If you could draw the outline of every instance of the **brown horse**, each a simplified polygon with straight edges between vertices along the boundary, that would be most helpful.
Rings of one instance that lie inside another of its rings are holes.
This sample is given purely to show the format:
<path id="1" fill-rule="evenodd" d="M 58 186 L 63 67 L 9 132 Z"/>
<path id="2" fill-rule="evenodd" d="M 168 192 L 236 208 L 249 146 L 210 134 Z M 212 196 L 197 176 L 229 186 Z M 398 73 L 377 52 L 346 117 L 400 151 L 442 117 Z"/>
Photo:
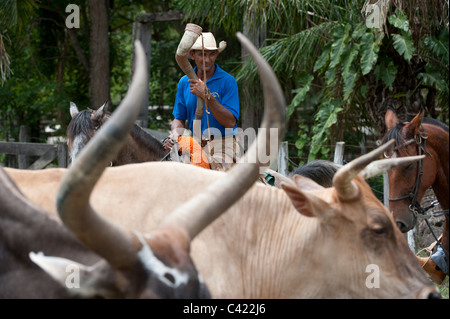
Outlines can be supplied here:
<path id="1" fill-rule="evenodd" d="M 88 109 L 79 111 L 75 103 L 70 102 L 70 112 L 72 119 L 68 126 L 67 130 L 68 146 L 71 159 L 74 161 L 79 153 L 94 135 L 108 119 L 110 115 L 107 111 L 107 101 L 97 110 Z M 117 166 L 126 164 L 152 161 L 169 160 L 168 152 L 160 141 L 147 132 L 135 123 L 128 136 L 127 141 L 116 157 L 111 163 L 111 166 Z"/>
<path id="2" fill-rule="evenodd" d="M 426 217 L 426 211 L 431 207 L 421 208 L 420 202 L 428 188 L 432 188 L 443 210 L 441 213 L 445 215 L 445 223 L 442 236 L 440 240 L 440 245 L 444 252 L 448 263 L 449 237 L 449 157 L 449 127 L 436 119 L 424 118 L 424 112 L 420 111 L 410 122 L 400 123 L 396 115 L 392 110 L 388 110 L 385 115 L 385 121 L 387 132 L 383 139 L 383 143 L 395 138 L 396 144 L 392 153 L 384 155 L 387 157 L 394 156 L 400 157 L 416 155 L 426 155 L 422 161 L 403 167 L 397 167 L 388 171 L 389 183 L 389 208 L 400 230 L 405 233 L 413 228 L 418 217 Z"/>

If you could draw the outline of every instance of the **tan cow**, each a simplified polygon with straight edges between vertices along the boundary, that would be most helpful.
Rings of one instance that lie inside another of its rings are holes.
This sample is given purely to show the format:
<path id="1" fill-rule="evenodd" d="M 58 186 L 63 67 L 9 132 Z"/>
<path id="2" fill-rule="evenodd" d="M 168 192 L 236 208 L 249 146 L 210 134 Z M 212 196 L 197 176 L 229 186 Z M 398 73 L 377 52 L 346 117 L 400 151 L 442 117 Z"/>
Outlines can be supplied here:
<path id="1" fill-rule="evenodd" d="M 424 274 L 389 213 L 372 192 L 358 172 L 377 156 L 379 152 L 346 165 L 338 173 L 334 181 L 335 187 L 325 189 L 308 179 L 299 177 L 295 178 L 296 185 L 282 184 L 283 190 L 256 183 L 245 195 L 222 216 L 207 228 L 193 241 L 191 255 L 214 298 L 424 298 L 436 296 L 437 291 Z M 127 228 L 148 232 L 161 222 L 166 214 L 205 189 L 225 173 L 210 171 L 179 163 L 142 163 L 107 169 L 94 190 L 91 200 L 93 207 L 109 218 Z M 49 201 L 41 201 L 45 191 L 50 193 L 65 170 L 59 169 L 33 172 L 8 169 L 7 171 L 30 198 L 50 210 Z M 34 186 L 30 186 L 31 177 L 25 182 L 25 175 L 36 177 Z M 41 184 L 45 174 L 48 182 Z M 205 202 L 209 198 L 205 192 Z"/>
<path id="2" fill-rule="evenodd" d="M 104 231 L 110 227 L 103 221 L 107 220 L 129 231 L 151 233 L 155 228 L 169 225 L 186 231 L 182 243 L 187 244 L 192 238 L 190 255 L 214 298 L 427 298 L 439 296 L 437 290 L 426 277 L 387 210 L 373 194 L 364 177 L 372 176 L 382 166 L 411 162 L 410 158 L 392 159 L 371 163 L 392 145 L 388 143 L 381 148 L 351 162 L 338 171 L 333 180 L 334 187 L 324 188 L 306 178 L 294 177 L 295 184 L 281 183 L 282 190 L 253 183 L 259 177 L 259 166 L 248 162 L 248 156 L 226 173 L 207 170 L 179 163 L 151 163 L 135 164 L 106 169 L 94 188 L 94 183 L 103 170 L 97 166 L 94 170 L 87 163 L 91 155 L 100 157 L 103 152 L 111 154 L 110 148 L 100 144 L 85 147 L 68 178 L 64 170 L 48 170 L 37 172 L 7 171 L 19 187 L 31 200 L 54 211 L 55 202 L 65 225 L 75 233 L 79 239 L 94 251 L 105 249 L 111 250 L 107 256 L 117 265 L 128 260 L 119 254 L 121 247 L 105 247 L 104 236 L 113 241 L 115 231 L 120 239 L 118 243 L 127 245 L 121 230 Z M 263 82 L 264 92 L 270 91 L 274 94 L 265 96 L 266 113 L 264 119 L 265 127 L 270 127 L 282 117 L 276 110 L 285 105 L 274 74 L 264 66 L 270 76 Z M 86 200 L 92 187 L 91 207 L 83 205 L 83 224 L 75 213 L 79 208 L 78 199 Z M 258 135 L 258 145 L 253 144 L 248 153 L 255 154 L 257 148 L 266 146 Z M 53 260 L 42 258 L 40 264 L 52 265 Z M 84 184 L 75 183 L 72 189 L 72 183 L 81 177 Z M 41 202 L 45 195 L 50 197 L 50 202 Z M 126 257 L 134 257 L 123 248 Z M 61 181 L 62 185 L 58 191 L 54 188 Z M 46 173 L 46 178 L 32 178 Z M 69 199 L 64 197 L 69 189 L 71 194 Z M 102 215 L 85 213 L 90 210 Z M 99 152 L 95 152 L 95 147 L 103 147 Z M 145 239 L 152 241 L 152 234 Z M 266 105 L 275 105 L 270 110 Z"/>

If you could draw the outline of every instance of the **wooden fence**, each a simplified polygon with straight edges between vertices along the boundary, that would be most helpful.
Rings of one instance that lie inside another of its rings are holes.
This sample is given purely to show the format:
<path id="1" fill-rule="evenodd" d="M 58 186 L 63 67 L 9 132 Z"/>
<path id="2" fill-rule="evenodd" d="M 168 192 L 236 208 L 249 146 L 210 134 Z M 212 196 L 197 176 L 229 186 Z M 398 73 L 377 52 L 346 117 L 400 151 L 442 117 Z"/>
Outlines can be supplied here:
<path id="1" fill-rule="evenodd" d="M 35 170 L 42 169 L 57 159 L 58 161 L 58 167 L 62 167 L 64 168 L 68 166 L 68 151 L 66 143 L 50 144 L 20 142 L 0 142 L 0 154 L 18 155 L 18 169 L 26 169 Z M 38 156 L 40 157 L 29 166 L 27 157 L 31 156 Z"/>

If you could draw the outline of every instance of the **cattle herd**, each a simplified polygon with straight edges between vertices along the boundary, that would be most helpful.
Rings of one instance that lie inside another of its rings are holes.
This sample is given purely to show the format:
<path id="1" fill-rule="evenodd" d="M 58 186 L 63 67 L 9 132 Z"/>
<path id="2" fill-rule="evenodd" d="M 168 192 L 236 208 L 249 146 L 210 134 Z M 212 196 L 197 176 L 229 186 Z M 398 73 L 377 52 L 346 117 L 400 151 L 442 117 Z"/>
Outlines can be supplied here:
<path id="1" fill-rule="evenodd" d="M 241 161 L 227 172 L 212 171 L 177 162 L 150 162 L 112 167 L 107 167 L 122 145 L 140 110 L 148 85 L 144 52 L 140 42 L 135 42 L 136 66 L 131 86 L 121 104 L 68 169 L 49 169 L 34 171 L 0 168 L 0 298 L 318 298 L 435 298 L 440 296 L 438 290 L 426 276 L 386 208 L 374 195 L 365 180 L 392 167 L 418 161 L 421 157 L 378 159 L 393 143 L 389 143 L 339 168 L 333 178 L 331 186 L 323 186 L 308 178 L 297 175 L 285 179 L 276 188 L 258 182 L 261 163 L 248 160 L 257 157 L 258 149 L 268 148 L 269 136 L 259 135 Z M 261 128 L 278 128 L 278 143 L 284 137 L 286 106 L 282 90 L 272 69 L 248 40 L 238 32 L 237 37 L 250 53 L 258 69 L 264 93 L 264 115 Z"/>

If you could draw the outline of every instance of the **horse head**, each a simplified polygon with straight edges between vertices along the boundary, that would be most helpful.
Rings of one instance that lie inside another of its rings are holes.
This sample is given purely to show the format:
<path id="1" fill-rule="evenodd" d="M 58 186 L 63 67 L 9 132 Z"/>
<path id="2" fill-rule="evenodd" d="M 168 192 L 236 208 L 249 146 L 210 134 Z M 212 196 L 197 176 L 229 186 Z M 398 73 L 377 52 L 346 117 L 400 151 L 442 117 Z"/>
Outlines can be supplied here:
<path id="1" fill-rule="evenodd" d="M 67 141 L 69 152 L 72 162 L 73 162 L 80 152 L 91 139 L 107 119 L 110 116 L 107 110 L 108 106 L 108 102 L 105 102 L 102 106 L 95 110 L 89 108 L 85 110 L 79 111 L 75 103 L 70 101 L 70 112 L 72 119 L 67 128 Z"/>
<path id="2" fill-rule="evenodd" d="M 396 115 L 392 110 L 388 110 L 385 115 L 385 120 L 387 132 L 383 139 L 383 143 L 391 139 L 395 139 L 395 146 L 393 150 L 384 154 L 385 157 L 400 157 L 420 155 L 425 155 L 424 159 L 418 162 L 412 163 L 403 167 L 396 167 L 388 171 L 389 183 L 389 208 L 397 225 L 403 233 L 412 229 L 416 222 L 418 214 L 422 213 L 420 202 L 428 188 L 434 185 L 438 175 L 438 167 L 436 159 L 438 156 L 429 140 L 430 136 L 430 129 L 424 123 L 424 112 L 420 111 L 411 121 L 403 123 L 399 121 Z"/>
<path id="3" fill-rule="evenodd" d="M 108 111 L 108 101 L 96 110 L 90 109 L 79 111 L 75 103 L 70 102 L 70 112 L 72 119 L 67 128 L 67 141 L 70 156 L 73 163 L 78 156 L 80 152 L 103 125 L 112 116 Z M 161 142 L 145 130 L 135 123 L 127 137 L 126 142 L 120 150 L 117 155 L 109 165 L 116 166 L 134 163 L 138 163 L 150 161 L 161 161 L 167 157 L 167 151 Z"/>

